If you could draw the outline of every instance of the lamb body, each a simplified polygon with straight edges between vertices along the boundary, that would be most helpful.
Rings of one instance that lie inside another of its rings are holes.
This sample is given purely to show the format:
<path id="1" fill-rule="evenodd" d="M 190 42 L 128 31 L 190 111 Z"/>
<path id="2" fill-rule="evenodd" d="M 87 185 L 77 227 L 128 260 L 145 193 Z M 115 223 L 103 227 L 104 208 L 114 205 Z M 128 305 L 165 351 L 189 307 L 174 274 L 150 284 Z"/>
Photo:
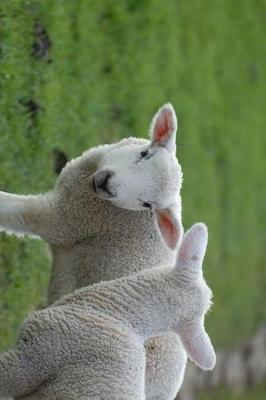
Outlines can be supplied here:
<path id="1" fill-rule="evenodd" d="M 50 304 L 62 296 L 75 290 L 103 280 L 108 280 L 128 275 L 144 269 L 160 265 L 173 263 L 175 252 L 164 245 L 155 227 L 153 214 L 164 223 L 165 217 L 172 213 L 181 221 L 181 207 L 180 190 L 182 178 L 181 168 L 175 157 L 176 116 L 171 105 L 164 105 L 153 118 L 150 131 L 151 141 L 133 138 L 123 140 L 115 144 L 100 146 L 90 150 L 66 165 L 59 178 L 54 190 L 48 194 L 32 196 L 22 196 L 0 192 L 0 229 L 18 234 L 36 235 L 44 239 L 49 245 L 52 255 L 52 269 L 48 296 Z M 164 336 L 152 339 L 146 343 L 147 362 L 146 383 L 146 392 L 147 400 L 171 400 L 175 397 L 182 380 L 186 363 L 186 355 L 176 334 L 169 333 Z M 157 213 L 156 208 L 166 209 L 166 213 Z M 152 210 L 145 209 L 147 204 L 152 206 Z"/>
<path id="2" fill-rule="evenodd" d="M 160 267 L 111 281 L 99 283 L 66 296 L 44 310 L 36 312 L 25 321 L 20 331 L 16 348 L 0 355 L 0 395 L 7 395 L 26 400 L 54 399 L 63 400 L 73 399 L 145 400 L 145 356 L 143 342 L 149 338 L 171 331 L 178 334 L 190 357 L 203 369 L 212 369 L 215 363 L 215 354 L 208 336 L 204 329 L 203 323 L 205 314 L 210 306 L 211 292 L 202 276 L 201 266 L 207 243 L 207 230 L 203 224 L 195 224 L 186 234 L 182 242 L 175 267 Z"/>
<path id="3" fill-rule="evenodd" d="M 151 130 L 151 140 L 132 138 L 124 139 L 115 144 L 98 146 L 86 152 L 81 156 L 69 162 L 60 175 L 54 190 L 46 194 L 26 196 L 0 192 L 0 230 L 19 235 L 30 235 L 42 237 L 48 244 L 52 252 L 53 262 L 48 302 L 52 303 L 64 295 L 84 286 L 104 280 L 114 279 L 147 268 L 172 262 L 175 253 L 166 247 L 162 242 L 154 223 L 154 209 L 171 207 L 181 222 L 181 203 L 180 192 L 182 177 L 181 168 L 175 157 L 175 147 L 176 121 L 174 111 L 170 105 L 165 105 L 156 115 Z M 104 175 L 108 182 L 105 189 L 101 181 Z M 146 157 L 142 157 L 143 151 L 148 153 Z M 151 206 L 150 210 L 146 209 L 147 203 Z M 110 196 L 110 191 L 116 194 Z"/>

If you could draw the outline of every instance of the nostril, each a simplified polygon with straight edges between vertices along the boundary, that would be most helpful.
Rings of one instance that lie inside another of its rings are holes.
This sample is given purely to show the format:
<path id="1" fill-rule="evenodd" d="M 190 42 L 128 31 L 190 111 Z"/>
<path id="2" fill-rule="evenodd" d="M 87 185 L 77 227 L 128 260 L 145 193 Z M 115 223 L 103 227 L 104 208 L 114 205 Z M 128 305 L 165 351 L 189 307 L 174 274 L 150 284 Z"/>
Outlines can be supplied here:
<path id="1" fill-rule="evenodd" d="M 101 188 L 105 190 L 106 190 L 109 179 L 111 176 L 110 174 L 107 174 L 103 179 L 101 183 Z"/>
<path id="2" fill-rule="evenodd" d="M 97 181 L 97 187 L 105 190 L 107 186 L 108 181 L 111 176 L 112 175 L 108 172 L 103 171 L 103 172 L 99 174 Z"/>

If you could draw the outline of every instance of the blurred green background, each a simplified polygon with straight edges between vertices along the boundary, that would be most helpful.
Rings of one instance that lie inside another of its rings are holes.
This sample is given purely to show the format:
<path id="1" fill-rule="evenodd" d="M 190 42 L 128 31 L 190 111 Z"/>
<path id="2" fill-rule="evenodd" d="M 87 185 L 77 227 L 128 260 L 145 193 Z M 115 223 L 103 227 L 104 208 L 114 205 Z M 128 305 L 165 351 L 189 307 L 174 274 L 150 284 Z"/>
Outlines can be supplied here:
<path id="1" fill-rule="evenodd" d="M 217 346 L 230 347 L 252 334 L 262 321 L 266 321 L 265 219 L 266 209 L 265 161 L 266 25 L 266 1 L 194 0 L 96 0 L 44 0 L 0 0 L 0 189 L 24 194 L 50 190 L 57 178 L 53 171 L 53 148 L 60 148 L 73 158 L 89 147 L 105 142 L 112 142 L 126 136 L 146 136 L 151 117 L 162 103 L 171 101 L 177 111 L 179 122 L 177 154 L 184 170 L 183 201 L 183 220 L 185 228 L 195 221 L 205 221 L 209 227 L 210 239 L 205 267 L 207 279 L 215 294 L 215 304 L 207 322 L 208 329 Z M 0 234 L 0 348 L 4 349 L 13 343 L 19 323 L 31 310 L 44 304 L 49 272 L 49 262 L 47 250 L 41 241 L 25 238 L 21 240 Z M 241 399 L 263 399 L 258 393 L 248 393 Z M 219 399 L 229 398 L 228 394 L 221 393 Z M 52 43 L 51 47 L 45 29 Z"/>

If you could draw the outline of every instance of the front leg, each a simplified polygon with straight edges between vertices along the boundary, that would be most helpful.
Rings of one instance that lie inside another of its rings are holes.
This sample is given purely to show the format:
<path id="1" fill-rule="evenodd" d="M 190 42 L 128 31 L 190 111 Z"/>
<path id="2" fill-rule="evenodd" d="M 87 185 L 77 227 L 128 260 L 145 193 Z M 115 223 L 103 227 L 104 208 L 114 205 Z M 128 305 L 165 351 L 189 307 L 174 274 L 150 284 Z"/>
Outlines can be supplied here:
<path id="1" fill-rule="evenodd" d="M 146 351 L 146 373 L 145 386 L 146 400 L 174 400 L 182 384 L 187 360 L 186 352 L 177 335 L 173 333 L 168 333 L 168 334 L 148 340 L 145 345 Z"/>
<path id="2" fill-rule="evenodd" d="M 12 233 L 19 236 L 24 235 L 38 236 L 41 237 L 47 241 L 56 242 L 60 242 L 60 229 L 59 231 L 54 205 L 54 198 L 53 193 L 34 195 L 19 195 L 0 191 L 0 231 L 4 231 L 8 233 Z"/>

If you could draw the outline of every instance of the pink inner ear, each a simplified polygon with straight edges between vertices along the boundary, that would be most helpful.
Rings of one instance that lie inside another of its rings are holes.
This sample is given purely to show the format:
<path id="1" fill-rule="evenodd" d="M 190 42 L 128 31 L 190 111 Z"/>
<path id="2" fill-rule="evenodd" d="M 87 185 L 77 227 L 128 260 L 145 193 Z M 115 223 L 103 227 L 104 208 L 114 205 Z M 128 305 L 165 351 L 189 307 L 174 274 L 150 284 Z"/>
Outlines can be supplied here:
<path id="1" fill-rule="evenodd" d="M 202 369 L 207 370 L 213 369 L 216 359 L 215 353 L 209 338 L 206 333 L 202 332 L 201 334 L 195 335 L 193 333 L 188 337 L 186 337 L 187 333 L 181 335 L 181 339 L 189 357 Z"/>
<path id="2" fill-rule="evenodd" d="M 160 142 L 171 133 L 174 128 L 173 126 L 172 119 L 172 113 L 169 109 L 165 109 L 161 111 L 161 114 L 157 120 L 154 129 L 154 138 L 156 142 Z"/>
<path id="3" fill-rule="evenodd" d="M 160 214 L 159 219 L 159 226 L 161 230 L 163 236 L 166 242 L 169 247 L 173 248 L 176 246 L 178 237 L 178 233 L 176 228 L 169 217 L 168 216 L 164 214 Z"/>
<path id="4" fill-rule="evenodd" d="M 178 253 L 179 260 L 180 262 L 185 264 L 189 263 L 190 259 L 190 245 L 189 241 L 185 240 L 184 240 L 179 250 L 179 255 Z"/>
<path id="5" fill-rule="evenodd" d="M 185 348 L 190 358 L 195 362 L 200 365 L 201 365 L 201 359 L 202 355 L 201 353 L 201 349 L 194 346 L 192 344 L 189 340 L 184 339 L 183 342 Z"/>

